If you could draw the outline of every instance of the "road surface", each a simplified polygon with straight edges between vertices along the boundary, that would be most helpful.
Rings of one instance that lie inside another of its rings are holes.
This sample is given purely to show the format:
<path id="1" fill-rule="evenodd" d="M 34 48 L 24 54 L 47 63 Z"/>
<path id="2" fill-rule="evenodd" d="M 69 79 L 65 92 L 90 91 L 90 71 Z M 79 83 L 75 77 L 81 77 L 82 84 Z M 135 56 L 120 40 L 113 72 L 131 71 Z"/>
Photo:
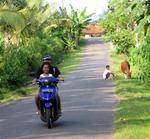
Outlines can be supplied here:
<path id="1" fill-rule="evenodd" d="M 70 72 L 66 77 L 65 82 L 60 85 L 60 95 L 62 99 L 63 112 L 63 116 L 55 123 L 53 129 L 48 129 L 44 123 L 40 121 L 39 117 L 35 113 L 35 108 L 34 99 L 32 95 L 22 100 L 6 106 L 0 106 L 0 139 L 112 139 L 113 135 L 114 125 L 113 127 L 114 117 L 114 112 L 116 101 L 114 93 L 114 89 L 112 81 L 106 81 L 102 79 L 102 73 L 105 67 L 105 65 L 109 63 L 109 45 L 104 43 L 100 38 L 92 38 L 87 40 L 87 44 L 82 55 L 81 61 L 79 65 L 75 70 Z"/>

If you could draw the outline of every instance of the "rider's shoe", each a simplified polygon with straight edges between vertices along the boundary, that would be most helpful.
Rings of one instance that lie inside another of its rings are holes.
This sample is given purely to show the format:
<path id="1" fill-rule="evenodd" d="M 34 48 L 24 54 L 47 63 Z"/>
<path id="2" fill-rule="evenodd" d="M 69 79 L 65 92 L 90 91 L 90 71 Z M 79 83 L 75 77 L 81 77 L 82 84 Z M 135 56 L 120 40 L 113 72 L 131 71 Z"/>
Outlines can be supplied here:
<path id="1" fill-rule="evenodd" d="M 41 114 L 41 111 L 39 110 L 37 110 L 36 114 L 39 115 Z"/>

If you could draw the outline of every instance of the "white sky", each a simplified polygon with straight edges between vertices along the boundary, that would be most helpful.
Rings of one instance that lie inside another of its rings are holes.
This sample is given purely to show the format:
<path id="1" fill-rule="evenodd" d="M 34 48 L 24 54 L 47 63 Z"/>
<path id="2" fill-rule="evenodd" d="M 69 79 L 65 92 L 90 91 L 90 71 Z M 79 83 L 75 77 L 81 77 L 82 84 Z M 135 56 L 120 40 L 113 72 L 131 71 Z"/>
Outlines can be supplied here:
<path id="1" fill-rule="evenodd" d="M 44 0 L 51 3 L 56 3 L 60 6 L 62 6 L 62 2 L 64 3 L 64 7 L 67 7 L 68 11 L 69 9 L 69 4 L 70 4 L 76 9 L 82 10 L 83 9 L 86 7 L 87 7 L 87 12 L 88 14 L 95 13 L 97 14 L 94 16 L 94 19 L 98 17 L 99 15 L 103 14 L 103 12 L 107 9 L 108 1 L 110 0 Z"/>

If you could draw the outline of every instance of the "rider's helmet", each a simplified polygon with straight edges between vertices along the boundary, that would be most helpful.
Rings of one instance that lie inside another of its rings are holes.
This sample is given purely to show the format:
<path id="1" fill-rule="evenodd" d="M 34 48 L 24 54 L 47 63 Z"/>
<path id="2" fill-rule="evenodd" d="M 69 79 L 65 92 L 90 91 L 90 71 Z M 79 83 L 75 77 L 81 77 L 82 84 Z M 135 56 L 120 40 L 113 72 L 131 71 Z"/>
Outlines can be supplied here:
<path id="1" fill-rule="evenodd" d="M 43 60 L 52 60 L 52 56 L 48 54 L 46 54 L 43 56 Z"/>

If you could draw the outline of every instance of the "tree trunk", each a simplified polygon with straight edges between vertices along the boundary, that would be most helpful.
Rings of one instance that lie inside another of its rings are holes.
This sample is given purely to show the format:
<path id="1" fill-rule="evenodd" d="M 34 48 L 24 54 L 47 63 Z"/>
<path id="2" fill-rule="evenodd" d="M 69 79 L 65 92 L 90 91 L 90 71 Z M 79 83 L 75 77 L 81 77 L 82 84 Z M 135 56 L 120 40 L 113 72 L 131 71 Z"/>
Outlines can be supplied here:
<path id="1" fill-rule="evenodd" d="M 77 31 L 76 34 L 75 41 L 75 45 L 77 49 L 79 46 L 80 35 L 80 31 Z"/>

